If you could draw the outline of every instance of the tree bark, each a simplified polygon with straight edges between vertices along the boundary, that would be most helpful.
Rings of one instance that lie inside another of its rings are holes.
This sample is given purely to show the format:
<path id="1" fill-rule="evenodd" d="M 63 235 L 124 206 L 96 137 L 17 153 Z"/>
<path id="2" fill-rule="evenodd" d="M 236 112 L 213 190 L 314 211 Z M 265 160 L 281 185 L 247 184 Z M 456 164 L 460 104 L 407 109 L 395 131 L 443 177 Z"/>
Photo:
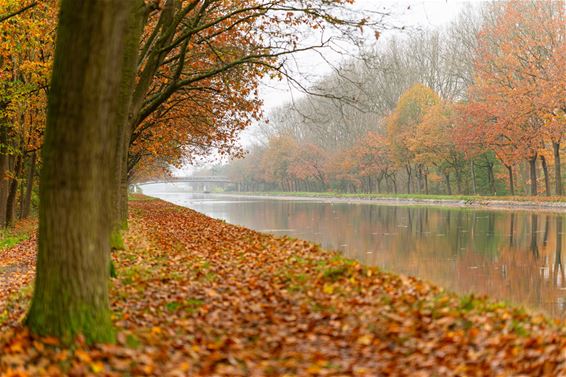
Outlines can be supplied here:
<path id="1" fill-rule="evenodd" d="M 0 227 L 4 227 L 6 223 L 6 205 L 8 193 L 9 183 L 5 177 L 9 167 L 8 162 L 7 145 L 8 141 L 7 124 L 0 124 Z M 2 119 L 4 123 L 7 119 Z"/>
<path id="2" fill-rule="evenodd" d="M 9 187 L 7 199 L 6 204 L 6 215 L 5 226 L 7 227 L 12 226 L 15 219 L 17 194 L 18 186 L 18 179 L 21 175 L 23 157 L 19 154 L 16 158 L 16 161 L 14 169 L 14 176 L 9 183 Z"/>
<path id="3" fill-rule="evenodd" d="M 34 151 L 31 158 L 29 171 L 26 184 L 26 189 L 25 196 L 23 200 L 22 218 L 26 218 L 29 217 L 31 210 L 31 203 L 33 188 L 34 180 L 36 172 L 36 164 L 37 156 L 35 151 Z"/>
<path id="4" fill-rule="evenodd" d="M 119 136 L 116 140 L 116 160 L 113 165 L 114 169 L 112 198 L 113 204 L 112 241 L 112 248 L 123 249 L 124 247 L 121 235 L 121 230 L 127 228 L 128 214 L 128 179 L 127 172 L 128 152 L 131 132 L 129 120 L 137 67 L 137 63 L 140 41 L 144 25 L 145 8 L 142 0 L 132 0 L 134 4 L 134 8 L 128 19 L 125 41 L 124 57 L 120 87 L 118 98 L 118 111 L 116 115 L 116 126 L 120 131 Z"/>
<path id="5" fill-rule="evenodd" d="M 550 181 L 547 163 L 545 158 L 544 155 L 540 155 L 541 164 L 543 171 L 545 182 L 545 190 L 546 196 L 551 196 Z"/>
<path id="6" fill-rule="evenodd" d="M 538 191 L 537 188 L 537 183 L 536 162 L 537 158 L 536 154 L 533 158 L 529 159 L 530 175 L 530 193 L 532 196 L 536 196 Z"/>
<path id="7" fill-rule="evenodd" d="M 112 213 L 111 209 L 116 143 L 120 130 L 116 127 L 117 101 L 120 89 L 127 20 L 135 5 L 135 0 L 107 1 L 87 1 L 63 0 L 61 4 L 55 56 L 48 105 L 47 124 L 43 149 L 43 164 L 40 183 L 39 240 L 34 294 L 26 322 L 31 331 L 40 335 L 60 337 L 64 342 L 70 342 L 81 332 L 88 341 L 111 341 L 114 337 L 110 315 L 108 294 L 109 258 Z"/>
<path id="8" fill-rule="evenodd" d="M 553 150 L 555 166 L 555 192 L 557 196 L 561 196 L 563 193 L 562 182 L 561 169 L 560 148 L 560 144 L 560 142 L 553 143 Z"/>

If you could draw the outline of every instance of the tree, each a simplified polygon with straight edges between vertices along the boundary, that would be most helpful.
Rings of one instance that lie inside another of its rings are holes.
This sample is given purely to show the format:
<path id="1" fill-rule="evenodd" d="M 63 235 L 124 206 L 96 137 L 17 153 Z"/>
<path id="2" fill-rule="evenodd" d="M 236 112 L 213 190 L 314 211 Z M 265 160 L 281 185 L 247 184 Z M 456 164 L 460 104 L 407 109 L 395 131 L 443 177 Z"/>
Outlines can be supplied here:
<path id="1" fill-rule="evenodd" d="M 189 128 L 189 135 L 198 140 L 190 140 L 189 147 L 181 140 L 172 140 L 177 152 L 182 151 L 185 155 L 218 147 L 218 143 L 208 143 L 211 139 L 222 140 L 220 148 L 231 148 L 237 132 L 257 117 L 257 87 L 260 78 L 266 75 L 292 78 L 286 70 L 285 56 L 307 50 L 332 46 L 336 38 L 347 38 L 353 42 L 358 42 L 363 28 L 373 28 L 382 24 L 352 11 L 352 0 L 252 0 L 236 1 L 214 0 L 165 0 L 163 6 L 155 12 L 149 11 L 147 27 L 141 43 L 137 79 L 129 109 L 129 125 L 123 139 L 125 143 L 122 154 L 121 213 L 122 221 L 127 218 L 127 197 L 128 173 L 141 160 L 139 152 L 147 156 L 140 144 L 158 141 L 165 134 L 159 131 L 165 124 L 154 115 L 167 112 L 179 101 L 190 101 L 194 98 L 205 99 L 207 103 L 215 103 L 220 97 L 231 110 L 211 108 L 212 112 Z M 306 44 L 300 38 L 308 28 L 323 30 L 333 28 L 331 35 L 319 43 Z M 238 114 L 238 104 L 247 104 L 247 114 L 229 121 L 231 112 Z M 192 114 L 201 104 L 192 103 L 184 107 Z M 229 129 L 214 129 L 217 123 L 228 125 Z M 207 143 L 201 143 L 203 133 L 208 137 Z M 128 156 L 127 149 L 133 146 L 134 153 Z"/>
<path id="2" fill-rule="evenodd" d="M 108 299 L 109 256 L 110 244 L 113 179 L 117 156 L 115 143 L 121 131 L 116 126 L 120 113 L 118 99 L 123 85 L 130 85 L 122 79 L 126 70 L 128 38 L 135 38 L 130 29 L 143 5 L 142 0 L 106 1 L 86 1 L 62 0 L 61 7 L 52 80 L 49 97 L 40 191 L 39 243 L 34 294 L 25 324 L 36 334 L 56 336 L 70 342 L 76 334 L 82 333 L 91 341 L 107 341 L 113 338 Z"/>
<path id="3" fill-rule="evenodd" d="M 455 126 L 453 109 L 451 104 L 446 102 L 441 102 L 429 108 L 424 115 L 421 122 L 417 125 L 414 139 L 410 141 L 410 148 L 414 153 L 416 161 L 426 166 L 435 166 L 445 178 L 447 189 L 447 193 L 451 195 L 450 178 L 450 172 L 454 172 L 456 176 L 458 194 L 462 194 L 462 174 L 465 163 L 463 153 L 459 150 L 454 142 Z"/>
<path id="4" fill-rule="evenodd" d="M 423 117 L 430 107 L 434 106 L 440 102 L 440 98 L 432 89 L 420 84 L 416 84 L 404 93 L 399 99 L 398 103 L 393 112 L 387 119 L 387 134 L 391 146 L 392 158 L 396 165 L 400 167 L 404 167 L 407 175 L 407 192 L 411 194 L 411 189 L 413 182 L 414 165 L 415 159 L 414 154 L 410 147 L 411 142 L 414 138 L 417 125 L 421 122 Z"/>
<path id="5" fill-rule="evenodd" d="M 315 183 L 315 185 L 324 191 L 327 189 L 327 178 L 324 169 L 327 158 L 326 152 L 320 147 L 314 144 L 308 143 L 306 144 L 299 144 L 295 151 L 296 154 L 289 167 L 289 173 L 293 176 L 305 183 L 305 187 L 308 188 L 310 183 Z"/>
<path id="6" fill-rule="evenodd" d="M 33 157 L 41 146 L 44 126 L 46 99 L 49 82 L 52 57 L 53 41 L 57 6 L 55 1 L 49 0 L 22 8 L 19 0 L 1 0 L 0 5 L 0 12 L 13 14 L 13 16 L 0 24 L 1 37 L 0 52 L 0 224 L 10 226 L 16 217 L 18 186 L 23 185 L 26 162 L 31 172 L 38 159 Z M 25 215 L 24 208 L 30 208 L 31 191 L 33 187 L 33 174 L 24 179 L 27 181 L 26 196 L 20 195 L 21 216 Z M 14 9 L 25 9 L 25 12 L 14 11 Z"/>
<path id="7" fill-rule="evenodd" d="M 511 145 L 519 151 L 524 151 L 524 157 L 529 161 L 531 178 L 531 195 L 537 195 L 536 160 L 541 155 L 545 176 L 545 182 L 549 181 L 544 154 L 539 153 L 545 146 L 545 139 L 549 137 L 554 145 L 558 144 L 555 154 L 557 182 L 561 182 L 559 145 L 563 127 L 551 122 L 546 122 L 550 127 L 545 128 L 545 120 L 554 116 L 564 108 L 565 89 L 564 74 L 565 44 L 564 1 L 549 2 L 543 1 L 531 1 L 529 2 L 510 2 L 493 5 L 494 12 L 497 16 L 494 22 L 485 25 L 480 34 L 479 53 L 476 66 L 477 75 L 473 89 L 476 93 L 476 98 L 484 101 L 493 117 L 493 127 L 497 129 L 498 141 Z M 556 186 L 561 191 L 560 184 Z M 547 195 L 549 191 L 547 183 Z"/>

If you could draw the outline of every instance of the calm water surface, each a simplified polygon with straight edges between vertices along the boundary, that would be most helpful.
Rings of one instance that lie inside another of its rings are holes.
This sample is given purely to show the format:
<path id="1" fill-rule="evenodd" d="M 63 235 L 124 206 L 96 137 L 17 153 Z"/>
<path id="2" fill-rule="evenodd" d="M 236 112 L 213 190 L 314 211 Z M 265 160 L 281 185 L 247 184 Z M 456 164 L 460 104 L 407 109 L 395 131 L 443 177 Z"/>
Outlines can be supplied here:
<path id="1" fill-rule="evenodd" d="M 256 199 L 212 194 L 196 194 L 184 193 L 172 185 L 144 186 L 144 193 L 193 209 L 212 217 L 274 235 L 288 235 L 316 242 L 327 248 L 339 250 L 346 256 L 370 265 L 377 265 L 387 270 L 419 277 L 460 293 L 473 292 L 524 305 L 536 310 L 542 310 L 555 317 L 566 318 L 566 286 L 562 252 L 565 239 L 566 215 L 562 214 L 480 210 L 428 207 L 389 206 L 361 203 L 329 203 L 322 201 Z"/>

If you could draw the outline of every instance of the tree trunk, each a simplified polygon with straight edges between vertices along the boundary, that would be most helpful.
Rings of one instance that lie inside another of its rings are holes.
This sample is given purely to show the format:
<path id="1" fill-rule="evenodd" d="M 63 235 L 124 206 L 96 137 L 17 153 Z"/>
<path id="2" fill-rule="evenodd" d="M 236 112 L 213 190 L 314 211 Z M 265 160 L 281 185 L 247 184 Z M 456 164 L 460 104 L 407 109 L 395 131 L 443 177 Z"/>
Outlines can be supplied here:
<path id="1" fill-rule="evenodd" d="M 475 170 L 475 165 L 473 160 L 470 160 L 470 165 L 472 177 L 472 185 L 473 195 L 477 195 L 477 186 Z"/>
<path id="2" fill-rule="evenodd" d="M 394 194 L 398 194 L 398 190 L 397 185 L 395 173 L 390 176 L 391 181 L 393 185 L 393 190 Z"/>
<path id="3" fill-rule="evenodd" d="M 26 189 L 25 196 L 23 200 L 22 218 L 26 218 L 29 217 L 31 210 L 31 202 L 33 189 L 33 185 L 36 172 L 36 164 L 37 156 L 35 150 L 32 154 L 30 163 L 30 167 L 26 184 Z"/>
<path id="4" fill-rule="evenodd" d="M 448 195 L 452 195 L 452 192 L 450 182 L 450 175 L 451 174 L 447 173 L 445 175 L 445 181 Z"/>
<path id="5" fill-rule="evenodd" d="M 6 174 L 9 168 L 8 162 L 7 145 L 8 141 L 7 126 L 6 124 L 0 124 L 0 227 L 4 227 L 6 218 L 6 206 L 7 198 L 8 194 L 9 182 L 6 178 Z M 7 120 L 1 119 L 5 122 Z"/>
<path id="6" fill-rule="evenodd" d="M 513 166 L 506 166 L 507 170 L 508 168 L 509 180 L 509 184 L 510 192 L 511 196 L 515 196 L 514 185 Z"/>
<path id="7" fill-rule="evenodd" d="M 546 160 L 544 156 L 545 155 L 540 155 L 541 164 L 543 171 L 545 182 L 545 190 L 546 196 L 551 196 L 550 182 L 548 168 Z"/>
<path id="8" fill-rule="evenodd" d="M 109 1 L 88 1 L 62 0 L 61 5 L 54 63 L 48 105 L 47 124 L 43 149 L 43 164 L 40 183 L 39 240 L 34 294 L 26 322 L 31 331 L 40 335 L 60 337 L 64 342 L 70 342 L 81 332 L 88 341 L 111 341 L 114 337 L 110 315 L 108 291 L 110 236 L 112 225 L 112 195 L 116 154 L 116 142 L 120 131 L 116 126 L 116 116 L 119 112 L 117 97 L 120 92 L 123 57 L 128 18 L 138 3 L 133 0 Z"/>
<path id="9" fill-rule="evenodd" d="M 488 178 L 490 185 L 490 191 L 491 189 L 490 195 L 496 195 L 495 176 L 494 177 L 493 164 L 489 161 L 488 160 L 486 167 L 487 165 L 488 173 Z"/>
<path id="10" fill-rule="evenodd" d="M 456 171 L 455 173 L 456 177 L 457 189 L 459 195 L 463 194 L 462 189 L 462 173 L 459 167 L 456 167 Z"/>
<path id="11" fill-rule="evenodd" d="M 553 143 L 553 150 L 555 166 L 555 192 L 557 196 L 561 196 L 563 193 L 562 182 L 561 169 L 560 148 L 560 144 L 558 141 L 557 143 Z"/>
<path id="12" fill-rule="evenodd" d="M 14 169 L 14 176 L 9 184 L 9 188 L 8 195 L 6 203 L 6 215 L 5 226 L 7 227 L 12 226 L 15 219 L 15 215 L 17 202 L 16 203 L 18 186 L 19 181 L 18 180 L 21 175 L 23 157 L 19 154 L 16 158 L 16 161 Z"/>
<path id="13" fill-rule="evenodd" d="M 536 154 L 533 158 L 529 159 L 530 175 L 530 195 L 535 196 L 537 195 L 537 183 L 536 162 L 537 158 Z"/>

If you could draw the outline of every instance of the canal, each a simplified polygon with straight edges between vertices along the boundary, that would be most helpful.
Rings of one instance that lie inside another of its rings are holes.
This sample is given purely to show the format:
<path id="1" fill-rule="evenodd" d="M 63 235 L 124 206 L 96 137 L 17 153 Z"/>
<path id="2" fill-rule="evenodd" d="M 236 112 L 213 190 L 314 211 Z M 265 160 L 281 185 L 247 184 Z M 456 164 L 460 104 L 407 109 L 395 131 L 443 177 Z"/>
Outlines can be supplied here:
<path id="1" fill-rule="evenodd" d="M 320 243 L 324 248 L 336 250 L 367 265 L 376 265 L 388 271 L 415 276 L 460 293 L 486 294 L 493 298 L 524 305 L 536 311 L 543 311 L 556 318 L 566 318 L 566 287 L 563 258 L 566 214 L 506 210 L 502 211 L 453 208 L 379 205 L 370 203 L 356 203 L 303 200 L 284 200 L 215 194 L 193 194 L 182 192 L 173 185 L 162 184 L 143 187 L 144 193 L 200 212 L 226 222 L 277 235 L 287 235 Z"/>

